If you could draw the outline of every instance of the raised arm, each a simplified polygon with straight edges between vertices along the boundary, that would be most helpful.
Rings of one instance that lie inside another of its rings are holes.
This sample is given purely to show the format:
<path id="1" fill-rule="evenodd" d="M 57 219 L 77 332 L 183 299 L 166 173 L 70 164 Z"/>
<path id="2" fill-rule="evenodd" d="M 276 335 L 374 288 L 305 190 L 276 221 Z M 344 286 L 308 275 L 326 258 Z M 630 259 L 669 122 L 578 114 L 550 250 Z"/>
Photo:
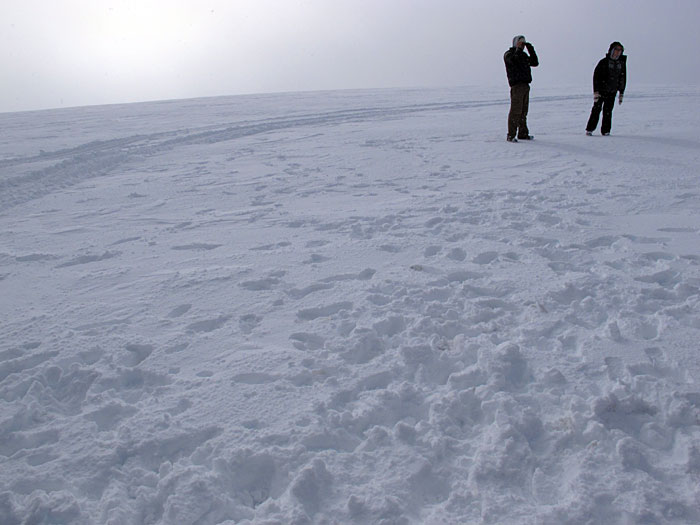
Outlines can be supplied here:
<path id="1" fill-rule="evenodd" d="M 529 54 L 529 58 L 530 66 L 532 67 L 536 67 L 539 65 L 539 61 L 533 45 L 531 43 L 527 42 L 525 45 L 527 49 Z"/>

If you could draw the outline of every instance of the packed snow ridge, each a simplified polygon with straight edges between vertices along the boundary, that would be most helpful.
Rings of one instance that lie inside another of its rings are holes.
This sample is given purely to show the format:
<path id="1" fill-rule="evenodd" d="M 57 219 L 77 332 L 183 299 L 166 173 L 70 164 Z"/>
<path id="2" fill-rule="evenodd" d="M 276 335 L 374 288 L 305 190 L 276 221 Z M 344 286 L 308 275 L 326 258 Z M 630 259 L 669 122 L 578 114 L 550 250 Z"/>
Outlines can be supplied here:
<path id="1" fill-rule="evenodd" d="M 612 137 L 586 137 L 583 129 L 591 103 L 589 94 L 533 89 L 530 114 L 531 143 L 506 144 L 506 92 L 484 89 L 357 91 L 219 98 L 0 115 L 0 524 L 19 524 L 653 524 L 700 523 L 700 192 L 698 188 L 700 89 L 631 87 L 624 105 L 616 108 Z"/>

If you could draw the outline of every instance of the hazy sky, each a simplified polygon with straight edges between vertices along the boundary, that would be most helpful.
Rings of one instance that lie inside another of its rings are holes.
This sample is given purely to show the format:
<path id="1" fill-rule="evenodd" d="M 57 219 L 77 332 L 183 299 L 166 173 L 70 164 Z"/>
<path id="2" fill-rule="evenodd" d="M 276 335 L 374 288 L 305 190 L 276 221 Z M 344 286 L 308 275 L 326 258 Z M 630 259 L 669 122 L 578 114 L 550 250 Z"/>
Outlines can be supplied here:
<path id="1" fill-rule="evenodd" d="M 261 92 L 377 87 L 485 85 L 507 88 L 502 56 L 515 34 L 523 33 L 535 45 L 542 65 L 534 73 L 533 90 L 539 85 L 580 85 L 582 89 L 590 88 L 592 69 L 614 39 L 622 41 L 628 55 L 629 89 L 633 91 L 635 83 L 700 84 L 700 2 L 696 0 L 534 0 L 518 2 L 513 0 L 27 0 L 2 0 L 0 7 L 0 65 L 3 75 L 0 85 L 0 112 L 4 111 Z"/>

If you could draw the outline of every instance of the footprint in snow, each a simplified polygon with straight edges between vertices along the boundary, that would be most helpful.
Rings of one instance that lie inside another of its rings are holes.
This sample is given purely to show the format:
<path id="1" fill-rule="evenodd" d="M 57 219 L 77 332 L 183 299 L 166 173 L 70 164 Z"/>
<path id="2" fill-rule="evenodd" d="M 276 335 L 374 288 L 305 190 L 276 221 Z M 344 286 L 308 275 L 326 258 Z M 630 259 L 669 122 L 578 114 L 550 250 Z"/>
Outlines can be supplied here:
<path id="1" fill-rule="evenodd" d="M 261 323 L 263 319 L 261 316 L 254 314 L 249 314 L 239 317 L 239 326 L 241 330 L 244 334 L 249 334 L 253 332 L 257 326 Z"/>
<path id="2" fill-rule="evenodd" d="M 165 374 L 156 373 L 138 368 L 119 368 L 113 376 L 102 376 L 95 384 L 95 391 L 100 392 L 105 392 L 109 390 L 113 390 L 130 403 L 136 403 L 144 395 L 152 389 L 172 384 L 172 379 Z"/>
<path id="3" fill-rule="evenodd" d="M 325 343 L 325 339 L 318 335 L 311 333 L 306 333 L 302 332 L 293 334 L 288 338 L 291 340 L 294 347 L 300 350 L 315 350 L 323 348 Z"/>
<path id="4" fill-rule="evenodd" d="M 465 260 L 467 256 L 467 254 L 465 250 L 461 248 L 454 248 L 448 253 L 447 257 L 452 260 L 459 262 L 461 262 Z"/>
<path id="5" fill-rule="evenodd" d="M 191 309 L 192 305 L 190 304 L 184 304 L 176 307 L 171 310 L 167 315 L 168 318 L 176 318 L 181 316 L 188 312 Z"/>
<path id="6" fill-rule="evenodd" d="M 641 255 L 641 258 L 652 262 L 667 261 L 674 260 L 675 256 L 669 253 L 665 252 L 649 252 Z"/>
<path id="7" fill-rule="evenodd" d="M 0 382 L 2 381 L 11 374 L 18 374 L 34 368 L 44 363 L 54 357 L 58 355 L 58 352 L 43 352 L 45 353 L 33 354 L 25 356 L 21 353 L 6 353 L 0 369 Z"/>
<path id="8" fill-rule="evenodd" d="M 253 251 L 269 251 L 290 246 L 292 242 L 284 241 L 282 242 L 270 244 L 254 247 L 249 250 Z"/>
<path id="9" fill-rule="evenodd" d="M 254 385 L 264 384 L 273 382 L 279 379 L 275 376 L 270 374 L 254 372 L 250 372 L 248 373 L 243 373 L 235 375 L 231 378 L 232 383 L 240 383 Z"/>
<path id="10" fill-rule="evenodd" d="M 57 256 L 49 254 L 45 254 L 35 253 L 36 254 L 31 254 L 23 256 L 18 256 L 14 258 L 18 262 L 38 262 L 50 260 L 54 260 L 58 258 Z"/>
<path id="11" fill-rule="evenodd" d="M 170 249 L 183 251 L 186 250 L 205 250 L 207 251 L 215 249 L 223 245 L 220 244 L 196 243 L 191 244 L 174 246 Z"/>
<path id="12" fill-rule="evenodd" d="M 79 352 L 79 356 L 84 364 L 88 365 L 92 365 L 96 363 L 105 355 L 104 351 L 98 348 L 94 348 Z"/>
<path id="13" fill-rule="evenodd" d="M 482 253 L 473 258 L 473 263 L 481 265 L 485 265 L 490 263 L 497 259 L 499 256 L 498 252 L 492 251 L 488 251 L 483 253 Z"/>
<path id="14" fill-rule="evenodd" d="M 126 349 L 130 354 L 128 361 L 128 366 L 137 366 L 152 354 L 155 348 L 151 345 L 145 344 L 139 344 L 133 343 L 126 345 Z"/>
<path id="15" fill-rule="evenodd" d="M 221 327 L 229 320 L 231 316 L 226 316 L 222 315 L 222 316 L 212 319 L 204 320 L 192 323 L 187 326 L 187 330 L 195 332 L 205 332 L 203 333 L 211 332 Z"/>
<path id="16" fill-rule="evenodd" d="M 323 256 L 319 254 L 312 254 L 309 259 L 303 261 L 303 264 L 317 264 L 325 262 L 331 260 L 331 258 L 329 257 Z"/>
<path id="17" fill-rule="evenodd" d="M 353 302 L 340 302 L 320 307 L 304 309 L 297 312 L 297 317 L 302 320 L 309 321 L 324 317 L 331 317 L 343 311 L 353 309 Z"/>
<path id="18" fill-rule="evenodd" d="M 111 244 L 112 246 L 126 243 L 136 241 L 141 239 L 141 237 L 137 236 L 133 237 L 130 237 L 118 240 Z"/>
<path id="19" fill-rule="evenodd" d="M 669 227 L 665 228 L 661 228 L 657 230 L 661 232 L 676 233 L 695 233 L 698 231 L 696 228 L 684 227 Z"/>
<path id="20" fill-rule="evenodd" d="M 333 285 L 329 283 L 316 283 L 301 289 L 294 288 L 286 291 L 287 295 L 294 299 L 301 299 L 312 293 L 333 288 Z"/>
<path id="21" fill-rule="evenodd" d="M 165 348 L 165 353 L 169 355 L 170 354 L 176 353 L 185 350 L 189 345 L 189 343 L 182 343 L 167 348 L 166 350 Z"/>
<path id="22" fill-rule="evenodd" d="M 120 252 L 113 252 L 107 251 L 101 255 L 85 255 L 77 257 L 65 263 L 60 264 L 55 268 L 62 268 L 102 261 L 116 257 L 122 253 Z"/>
<path id="23" fill-rule="evenodd" d="M 679 273 L 673 270 L 665 270 L 653 274 L 636 277 L 635 280 L 640 282 L 654 284 L 667 288 L 672 288 L 683 281 Z"/>
<path id="24" fill-rule="evenodd" d="M 373 269 L 369 268 L 364 270 L 358 274 L 341 274 L 332 276 L 322 279 L 322 283 L 328 283 L 345 281 L 354 280 L 363 280 L 361 281 L 371 280 L 376 272 L 377 271 Z"/>
<path id="25" fill-rule="evenodd" d="M 330 241 L 324 240 L 314 240 L 306 243 L 306 247 L 309 248 L 323 247 L 324 246 L 330 244 Z"/>
<path id="26" fill-rule="evenodd" d="M 115 429 L 122 420 L 135 414 L 139 410 L 131 406 L 125 405 L 114 402 L 86 414 L 83 417 L 94 422 L 97 426 L 99 432 L 107 431 Z"/>
<path id="27" fill-rule="evenodd" d="M 280 283 L 279 279 L 271 277 L 257 280 L 246 281 L 239 284 L 241 288 L 251 291 L 267 291 L 271 290 Z"/>
<path id="28" fill-rule="evenodd" d="M 60 436 L 59 430 L 54 429 L 28 432 L 11 432 L 9 436 L 0 443 L 0 455 L 7 457 L 12 456 L 19 451 L 24 450 L 37 449 L 58 443 Z"/>

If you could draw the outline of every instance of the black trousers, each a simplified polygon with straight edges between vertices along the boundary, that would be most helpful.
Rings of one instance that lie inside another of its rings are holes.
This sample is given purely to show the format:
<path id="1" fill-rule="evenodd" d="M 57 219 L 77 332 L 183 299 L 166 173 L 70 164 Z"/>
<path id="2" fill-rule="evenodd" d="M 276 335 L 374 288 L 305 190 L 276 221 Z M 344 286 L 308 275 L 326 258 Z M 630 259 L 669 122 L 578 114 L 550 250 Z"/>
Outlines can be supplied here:
<path id="1" fill-rule="evenodd" d="M 510 111 L 508 117 L 508 136 L 521 138 L 528 136 L 529 132 L 527 124 L 527 117 L 529 105 L 529 98 L 530 86 L 527 84 L 521 84 L 510 87 L 511 102 Z"/>
<path id="2" fill-rule="evenodd" d="M 603 117 L 601 127 L 601 133 L 605 134 L 610 132 L 612 123 L 612 116 L 615 100 L 615 92 L 611 93 L 601 93 L 601 97 L 594 104 L 586 127 L 586 131 L 593 132 L 597 127 L 601 111 L 602 109 Z"/>

